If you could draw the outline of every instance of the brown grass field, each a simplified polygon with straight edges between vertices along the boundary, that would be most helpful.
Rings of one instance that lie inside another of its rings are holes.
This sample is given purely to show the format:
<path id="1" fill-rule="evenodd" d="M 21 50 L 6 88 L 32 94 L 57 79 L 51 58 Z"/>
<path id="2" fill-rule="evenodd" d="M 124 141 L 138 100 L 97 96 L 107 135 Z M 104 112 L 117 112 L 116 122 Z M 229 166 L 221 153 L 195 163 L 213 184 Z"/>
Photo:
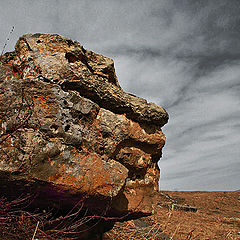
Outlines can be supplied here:
<path id="1" fill-rule="evenodd" d="M 205 240 L 209 239 L 213 240 L 217 239 L 226 240 L 235 240 L 240 239 L 240 191 L 230 192 L 183 192 L 161 191 L 155 197 L 154 211 L 152 216 L 126 222 L 122 223 L 117 223 L 113 229 L 109 232 L 105 233 L 104 238 L 106 240 L 142 240 L 144 239 L 159 240 L 163 239 L 168 240 L 185 240 L 194 239 Z"/>

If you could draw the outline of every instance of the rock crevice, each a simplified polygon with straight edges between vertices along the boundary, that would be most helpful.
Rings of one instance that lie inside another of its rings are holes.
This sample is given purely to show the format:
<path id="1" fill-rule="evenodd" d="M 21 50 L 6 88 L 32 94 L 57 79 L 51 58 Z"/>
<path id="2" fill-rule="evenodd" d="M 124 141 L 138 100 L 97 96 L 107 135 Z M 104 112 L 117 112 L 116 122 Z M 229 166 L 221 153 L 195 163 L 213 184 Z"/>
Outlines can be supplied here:
<path id="1" fill-rule="evenodd" d="M 113 60 L 85 49 L 77 42 L 59 35 L 41 34 L 28 34 L 21 37 L 16 44 L 15 51 L 11 53 L 7 53 L 1 57 L 0 72 L 0 146 L 0 173 L 12 174 L 12 181 L 21 181 L 26 183 L 26 190 L 30 186 L 37 191 L 47 191 L 46 198 L 50 201 L 61 201 L 53 198 L 49 191 L 65 192 L 56 196 L 65 204 L 80 194 L 87 194 L 93 196 L 87 207 L 96 210 L 95 197 L 99 198 L 114 199 L 108 214 L 118 216 L 131 212 L 136 215 L 151 213 L 151 196 L 158 187 L 159 173 L 157 162 L 162 154 L 165 138 L 160 128 L 168 122 L 168 115 L 162 107 L 123 91 L 120 86 L 115 73 Z M 45 187 L 36 187 L 38 182 L 45 182 Z"/>

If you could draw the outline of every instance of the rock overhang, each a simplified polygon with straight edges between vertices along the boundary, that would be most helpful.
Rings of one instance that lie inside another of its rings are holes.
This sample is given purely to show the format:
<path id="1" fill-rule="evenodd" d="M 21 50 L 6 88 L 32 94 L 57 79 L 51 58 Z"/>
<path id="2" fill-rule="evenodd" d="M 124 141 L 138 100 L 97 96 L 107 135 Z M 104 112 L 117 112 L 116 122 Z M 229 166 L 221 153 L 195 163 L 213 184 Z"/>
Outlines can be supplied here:
<path id="1" fill-rule="evenodd" d="M 122 90 L 116 77 L 113 60 L 85 49 L 77 42 L 59 35 L 41 34 L 28 34 L 22 36 L 17 43 L 14 52 L 2 56 L 0 88 L 1 111 L 5 113 L 1 118 L 1 156 L 0 170 L 4 172 L 13 172 L 16 179 L 20 178 L 29 181 L 42 181 L 66 190 L 73 194 L 86 193 L 100 197 L 112 199 L 112 208 L 119 212 L 151 213 L 151 196 L 158 187 L 159 171 L 157 162 L 161 156 L 165 138 L 160 128 L 168 122 L 168 115 L 162 107 L 127 93 Z"/>

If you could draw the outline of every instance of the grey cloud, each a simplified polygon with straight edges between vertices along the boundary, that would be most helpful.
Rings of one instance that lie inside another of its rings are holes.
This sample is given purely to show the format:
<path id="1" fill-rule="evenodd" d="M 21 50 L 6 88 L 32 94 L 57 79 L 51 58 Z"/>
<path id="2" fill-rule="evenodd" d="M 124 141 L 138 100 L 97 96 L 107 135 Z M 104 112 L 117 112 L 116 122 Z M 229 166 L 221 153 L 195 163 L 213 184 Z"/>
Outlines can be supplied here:
<path id="1" fill-rule="evenodd" d="M 15 31 L 11 36 L 6 51 L 12 50 L 19 36 L 23 34 L 32 32 L 57 33 L 78 41 L 88 49 L 95 51 L 113 58 L 120 83 L 125 90 L 159 104 L 166 108 L 170 115 L 170 122 L 162 129 L 168 138 L 163 152 L 163 157 L 160 162 L 161 176 L 160 184 L 162 189 L 209 190 L 229 190 L 239 189 L 239 159 L 240 153 L 239 146 L 240 142 L 239 127 L 240 53 L 240 14 L 240 2 L 236 0 L 208 0 L 204 1 L 180 0 L 125 0 L 121 1 L 105 0 L 70 0 L 66 1 L 58 0 L 1 0 L 0 17 L 0 48 L 4 43 L 11 26 L 15 25 Z"/>

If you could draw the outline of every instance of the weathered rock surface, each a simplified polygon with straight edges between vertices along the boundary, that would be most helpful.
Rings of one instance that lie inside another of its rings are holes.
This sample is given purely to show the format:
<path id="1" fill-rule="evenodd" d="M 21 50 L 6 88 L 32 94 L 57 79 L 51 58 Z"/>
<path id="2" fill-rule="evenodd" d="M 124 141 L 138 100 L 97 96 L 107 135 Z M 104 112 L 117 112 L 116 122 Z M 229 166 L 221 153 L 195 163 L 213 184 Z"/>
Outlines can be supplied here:
<path id="1" fill-rule="evenodd" d="M 1 57 L 0 76 L 0 176 L 3 181 L 2 192 L 9 190 L 9 181 L 14 185 L 20 183 L 18 190 L 26 188 L 41 192 L 44 197 L 50 201 L 56 200 L 76 202 L 78 194 L 86 194 L 101 199 L 111 199 L 111 205 L 108 215 L 119 216 L 130 212 L 138 214 L 151 212 L 151 197 L 154 191 L 158 189 L 159 170 L 157 164 L 166 139 L 160 128 L 168 121 L 168 115 L 163 108 L 145 100 L 124 92 L 119 85 L 115 72 L 113 61 L 106 57 L 84 49 L 79 43 L 58 35 L 38 34 L 28 34 L 21 37 L 16 44 L 15 51 L 11 53 L 7 53 Z M 101 206 L 93 201 L 88 207 L 94 209 Z M 49 194 L 55 190 L 56 194 Z"/>

